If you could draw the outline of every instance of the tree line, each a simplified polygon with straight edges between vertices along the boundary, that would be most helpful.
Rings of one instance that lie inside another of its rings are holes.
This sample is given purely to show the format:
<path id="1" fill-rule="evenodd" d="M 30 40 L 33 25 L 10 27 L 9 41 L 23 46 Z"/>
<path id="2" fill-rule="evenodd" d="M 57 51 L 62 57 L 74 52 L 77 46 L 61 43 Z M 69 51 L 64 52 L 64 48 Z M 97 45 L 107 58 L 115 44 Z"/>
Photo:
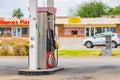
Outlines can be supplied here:
<path id="1" fill-rule="evenodd" d="M 101 17 L 103 15 L 120 15 L 120 5 L 115 7 L 114 8 L 109 6 L 110 5 L 107 5 L 100 1 L 92 1 L 90 2 L 85 2 L 77 6 L 77 8 L 70 8 L 69 11 L 71 16 L 75 16 L 86 17 Z M 15 18 L 13 17 L 20 18 L 24 16 L 24 14 L 22 12 L 20 8 L 13 10 L 12 17 Z"/>
<path id="2" fill-rule="evenodd" d="M 88 17 L 101 17 L 103 15 L 120 15 L 120 5 L 113 8 L 108 5 L 104 4 L 105 3 L 98 1 L 100 2 L 94 1 L 90 1 L 92 2 L 86 2 L 82 4 L 77 6 L 77 9 L 73 8 L 70 8 L 69 10 L 72 16 Z"/>

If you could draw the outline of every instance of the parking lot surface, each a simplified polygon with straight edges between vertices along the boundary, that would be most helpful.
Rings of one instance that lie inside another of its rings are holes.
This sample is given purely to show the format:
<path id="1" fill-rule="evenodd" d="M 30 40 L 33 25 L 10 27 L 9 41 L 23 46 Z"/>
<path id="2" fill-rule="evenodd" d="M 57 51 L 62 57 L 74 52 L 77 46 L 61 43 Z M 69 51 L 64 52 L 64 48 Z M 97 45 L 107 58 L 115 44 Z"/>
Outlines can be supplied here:
<path id="1" fill-rule="evenodd" d="M 120 57 L 88 57 L 68 57 L 70 58 L 64 57 L 60 57 L 59 60 L 59 66 L 61 66 L 65 68 L 64 70 L 59 71 L 52 74 L 46 75 L 28 76 L 22 75 L 18 75 L 18 70 L 21 69 L 26 69 L 28 66 L 28 58 L 26 57 L 16 57 L 12 56 L 14 57 L 0 57 L 0 80 L 120 80 Z"/>
<path id="2" fill-rule="evenodd" d="M 85 48 L 87 47 L 83 46 L 83 42 L 84 38 L 59 38 L 58 42 L 59 44 L 59 49 L 63 49 L 76 50 L 88 50 L 88 49 L 92 50 L 90 49 L 95 50 L 97 49 L 98 51 L 98 49 L 101 50 L 103 46 L 96 46 L 93 48 Z M 114 48 L 112 49 L 119 50 L 120 50 L 120 47 L 116 48 Z"/>

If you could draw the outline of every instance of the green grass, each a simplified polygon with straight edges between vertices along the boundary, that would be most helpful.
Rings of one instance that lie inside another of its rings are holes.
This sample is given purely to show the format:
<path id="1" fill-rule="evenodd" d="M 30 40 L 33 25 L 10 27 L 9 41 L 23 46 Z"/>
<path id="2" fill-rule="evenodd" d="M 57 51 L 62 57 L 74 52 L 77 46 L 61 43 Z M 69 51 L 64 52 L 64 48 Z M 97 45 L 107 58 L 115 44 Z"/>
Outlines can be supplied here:
<path id="1" fill-rule="evenodd" d="M 113 56 L 120 56 L 120 50 L 113 50 L 112 53 L 113 51 Z"/>
<path id="2" fill-rule="evenodd" d="M 63 56 L 68 57 L 73 56 L 77 57 L 82 56 L 100 56 L 101 54 L 101 50 L 59 50 L 59 56 Z M 112 54 L 114 55 L 112 56 L 120 56 L 120 50 L 113 50 Z"/>
<path id="3" fill-rule="evenodd" d="M 58 50 L 58 55 L 62 57 L 75 57 L 88 56 L 100 56 L 101 54 L 101 50 Z M 112 52 L 113 56 L 120 56 L 120 50 L 113 50 Z M 12 51 L 10 51 L 8 55 L 9 56 L 14 56 L 14 52 Z M 0 56 L 2 56 L 1 53 Z"/>

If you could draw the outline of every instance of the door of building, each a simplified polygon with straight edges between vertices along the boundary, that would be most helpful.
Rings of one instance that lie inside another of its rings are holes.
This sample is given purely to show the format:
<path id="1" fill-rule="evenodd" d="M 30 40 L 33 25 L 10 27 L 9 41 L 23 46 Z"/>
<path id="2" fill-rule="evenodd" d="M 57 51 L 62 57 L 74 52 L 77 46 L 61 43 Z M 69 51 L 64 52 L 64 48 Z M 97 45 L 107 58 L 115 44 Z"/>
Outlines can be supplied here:
<path id="1" fill-rule="evenodd" d="M 16 28 L 12 28 L 12 37 L 21 37 L 21 30 L 22 32 L 21 28 L 17 27 L 18 28 L 14 27 Z"/>
<path id="2" fill-rule="evenodd" d="M 93 37 L 95 34 L 95 28 L 94 27 L 92 28 L 86 28 L 85 33 L 86 31 L 86 37 Z"/>

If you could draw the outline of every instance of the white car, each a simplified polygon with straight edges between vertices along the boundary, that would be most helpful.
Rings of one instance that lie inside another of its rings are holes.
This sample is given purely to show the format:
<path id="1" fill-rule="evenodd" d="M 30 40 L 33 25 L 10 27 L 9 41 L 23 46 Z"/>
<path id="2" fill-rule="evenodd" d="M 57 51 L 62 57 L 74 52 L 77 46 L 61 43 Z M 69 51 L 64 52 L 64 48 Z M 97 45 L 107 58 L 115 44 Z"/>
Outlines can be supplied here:
<path id="1" fill-rule="evenodd" d="M 106 33 L 101 33 L 94 36 L 95 37 L 88 38 L 83 40 L 83 45 L 87 47 L 88 48 L 93 48 L 95 46 L 105 46 L 105 37 Z M 117 48 L 118 46 L 119 44 L 120 46 L 120 34 L 116 33 L 112 33 L 111 36 L 112 34 L 112 48 Z"/>

